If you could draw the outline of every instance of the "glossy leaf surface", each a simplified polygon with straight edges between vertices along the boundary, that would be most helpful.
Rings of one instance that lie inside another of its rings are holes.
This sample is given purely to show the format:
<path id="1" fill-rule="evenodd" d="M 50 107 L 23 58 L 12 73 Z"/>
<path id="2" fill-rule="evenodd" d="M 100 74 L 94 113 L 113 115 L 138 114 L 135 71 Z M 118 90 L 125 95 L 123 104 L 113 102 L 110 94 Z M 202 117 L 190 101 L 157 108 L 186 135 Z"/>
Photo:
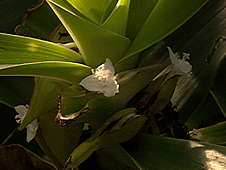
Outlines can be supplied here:
<path id="1" fill-rule="evenodd" d="M 57 62 L 51 61 L 49 62 L 41 62 L 24 64 L 20 64 L 0 67 L 0 76 L 24 76 L 39 77 L 43 77 L 55 79 L 67 82 L 72 84 L 76 84 L 80 82 L 82 79 L 91 74 L 91 68 L 87 66 L 80 64 L 69 62 Z"/>
<path id="2" fill-rule="evenodd" d="M 27 63 L 45 61 L 65 61 L 82 62 L 82 57 L 78 54 L 75 52 L 60 45 L 59 45 L 46 41 L 20 36 L 1 33 L 0 34 L 0 64 L 12 64 Z"/>

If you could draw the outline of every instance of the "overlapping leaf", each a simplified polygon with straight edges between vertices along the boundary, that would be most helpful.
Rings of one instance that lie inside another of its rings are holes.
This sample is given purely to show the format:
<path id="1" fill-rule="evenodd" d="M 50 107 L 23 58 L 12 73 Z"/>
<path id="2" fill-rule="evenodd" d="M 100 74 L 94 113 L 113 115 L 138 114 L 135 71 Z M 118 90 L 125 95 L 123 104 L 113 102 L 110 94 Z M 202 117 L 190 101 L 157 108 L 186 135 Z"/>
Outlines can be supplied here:
<path id="1" fill-rule="evenodd" d="M 125 36 L 127 26 L 128 14 L 129 14 L 130 0 L 119 0 L 115 8 L 111 14 L 107 19 L 103 25 L 103 27 L 121 35 Z"/>
<path id="2" fill-rule="evenodd" d="M 175 139 L 171 138 L 162 137 L 147 135 L 139 135 L 128 143 L 126 149 L 131 155 L 142 167 L 142 169 L 169 170 L 189 170 L 193 169 L 195 170 L 218 169 L 226 169 L 225 159 L 226 161 L 226 147 L 208 144 L 194 142 L 192 141 Z"/>
<path id="3" fill-rule="evenodd" d="M 81 17 L 74 12 L 67 3 L 57 0 L 48 0 L 48 2 L 51 7 L 64 25 L 67 30 L 77 45 L 84 58 L 86 64 L 96 67 L 98 65 L 104 62 L 107 57 L 114 63 L 118 61 L 123 55 L 126 51 L 129 45 L 130 41 L 128 38 L 119 35 L 115 33 L 109 31 Z"/>
<path id="4" fill-rule="evenodd" d="M 81 64 L 69 62 L 64 62 L 51 61 L 47 62 L 40 62 L 24 64 L 17 64 L 8 66 L 4 66 L 0 67 L 0 76 L 22 76 L 41 77 L 45 77 L 54 79 L 64 81 L 68 83 L 75 84 L 79 83 L 82 79 L 90 74 L 91 74 L 91 68 L 87 66 Z"/>
<path id="5" fill-rule="evenodd" d="M 208 0 L 195 0 L 191 1 L 181 0 L 175 0 L 171 1 L 165 0 L 159 0 L 150 14 L 139 32 L 133 42 L 127 54 L 127 57 L 131 56 L 136 53 L 141 51 L 149 47 L 155 43 L 161 40 L 174 31 L 180 26 L 184 23 L 205 4 Z"/>
<path id="6" fill-rule="evenodd" d="M 31 38 L 20 36 L 1 33 L 0 34 L 0 64 L 12 64 L 27 63 L 45 61 L 65 61 L 82 62 L 82 57 L 78 54 L 75 52 L 60 45 L 49 42 Z"/>
<path id="7" fill-rule="evenodd" d="M 34 82 L 32 78 L 18 77 L 0 77 L 0 99 L 0 103 L 2 103 L 12 108 L 17 105 L 24 104 L 28 103 L 31 97 L 32 92 L 33 90 Z M 16 87 L 15 85 L 16 83 Z"/>
<path id="8" fill-rule="evenodd" d="M 226 138 L 225 134 L 226 128 L 226 123 L 225 121 L 214 125 L 199 129 L 195 129 L 192 131 L 190 131 L 190 135 L 192 139 L 198 140 L 200 141 L 212 143 L 217 144 L 225 144 L 226 142 Z"/>
<path id="9" fill-rule="evenodd" d="M 101 23 L 105 19 L 104 17 L 108 11 L 110 9 L 111 9 L 114 4 L 115 4 L 116 0 L 91 0 L 93 1 L 87 0 L 67 0 L 67 2 L 68 2 L 81 13 L 87 17 L 88 18 L 92 20 L 97 23 Z"/>

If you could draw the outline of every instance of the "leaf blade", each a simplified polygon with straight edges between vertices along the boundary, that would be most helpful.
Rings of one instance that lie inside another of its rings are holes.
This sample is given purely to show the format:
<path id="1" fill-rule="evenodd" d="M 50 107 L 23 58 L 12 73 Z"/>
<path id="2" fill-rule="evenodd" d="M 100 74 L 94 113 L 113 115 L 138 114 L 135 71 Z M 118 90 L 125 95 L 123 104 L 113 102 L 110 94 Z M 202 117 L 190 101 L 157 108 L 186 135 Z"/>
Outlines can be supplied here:
<path id="1" fill-rule="evenodd" d="M 37 39 L 31 38 L 15 35 L 0 33 L 0 64 L 12 64 L 29 63 L 33 62 L 50 61 L 67 61 L 82 62 L 82 58 L 80 55 L 73 51 L 64 47 L 50 42 Z"/>

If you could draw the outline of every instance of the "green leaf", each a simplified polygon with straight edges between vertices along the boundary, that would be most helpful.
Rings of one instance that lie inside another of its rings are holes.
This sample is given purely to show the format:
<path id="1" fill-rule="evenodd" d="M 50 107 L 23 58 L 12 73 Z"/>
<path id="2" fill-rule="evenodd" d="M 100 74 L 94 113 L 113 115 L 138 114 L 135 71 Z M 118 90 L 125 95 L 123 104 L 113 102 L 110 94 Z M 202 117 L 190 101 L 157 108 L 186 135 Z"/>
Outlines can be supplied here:
<path id="1" fill-rule="evenodd" d="M 95 134 L 94 134 L 87 140 L 81 144 L 73 151 L 66 164 L 66 169 L 76 167 L 85 160 L 95 151 L 102 148 L 116 144 L 124 142 L 135 136 L 137 132 L 141 129 L 144 124 L 146 120 L 144 116 L 135 115 L 133 109 L 125 109 L 113 115 L 110 119 L 105 122 L 101 128 L 97 130 Z"/>
<path id="2" fill-rule="evenodd" d="M 197 129 L 215 124 L 216 122 L 220 122 L 225 120 L 225 118 L 218 106 L 211 95 L 209 93 L 205 100 L 201 101 L 198 106 L 191 114 L 187 121 L 185 122 L 185 126 L 190 130 Z"/>
<path id="3" fill-rule="evenodd" d="M 184 0 L 170 0 L 172 1 L 164 0 L 159 0 L 152 11 L 148 17 L 146 21 L 137 35 L 130 48 L 126 56 L 130 56 L 149 47 L 155 43 L 161 40 L 174 31 L 183 24 L 203 6 L 208 0 L 192 0 L 188 1 Z"/>
<path id="4" fill-rule="evenodd" d="M 190 78 L 188 77 L 184 79 L 179 80 L 179 82 L 178 86 L 175 91 L 175 92 L 171 101 L 172 101 L 173 105 L 177 107 L 178 111 L 180 111 L 179 118 L 181 122 L 182 122 L 186 121 L 193 111 L 205 100 L 208 95 L 209 91 L 212 87 L 213 86 L 213 82 L 217 74 L 217 72 L 222 61 L 225 57 L 225 51 L 226 43 L 225 39 L 221 38 L 220 38 L 215 45 L 215 47 L 210 56 L 211 56 L 211 60 L 209 64 L 203 66 L 201 71 L 197 75 L 197 73 L 191 77 Z"/>
<path id="5" fill-rule="evenodd" d="M 95 158 L 97 159 L 98 165 L 99 165 L 101 169 L 113 170 L 118 169 L 128 169 L 137 170 L 141 170 L 141 168 L 140 166 L 133 157 L 131 157 L 127 151 L 120 145 L 112 145 L 111 147 L 107 147 L 99 150 L 95 152 Z"/>
<path id="6" fill-rule="evenodd" d="M 42 113 L 38 120 L 39 120 L 39 129 L 41 134 L 40 135 L 38 141 L 44 152 L 47 150 L 51 151 L 50 152 L 48 156 L 50 156 L 54 155 L 55 159 L 60 163 L 57 167 L 62 168 L 62 166 L 70 154 L 76 146 L 77 146 L 80 139 L 82 133 L 83 123 L 73 123 L 69 125 L 71 126 L 65 127 L 61 127 L 55 122 L 56 112 L 56 106 L 55 104 L 55 108 L 51 110 L 47 110 Z"/>
<path id="7" fill-rule="evenodd" d="M 17 105 L 22 104 L 20 103 L 24 103 L 24 101 L 21 97 L 17 96 L 14 92 L 13 93 L 11 89 L 2 83 L 0 85 L 0 94 L 1 92 L 0 99 L 0 103 L 4 104 L 12 108 Z"/>
<path id="8" fill-rule="evenodd" d="M 71 5 L 88 18 L 97 23 L 101 23 L 103 21 L 105 14 L 109 8 L 112 4 L 112 3 L 116 1 L 117 0 L 91 0 L 93 1 L 87 0 L 67 0 Z"/>
<path id="9" fill-rule="evenodd" d="M 12 64 L 27 63 L 45 61 L 67 61 L 82 62 L 82 58 L 80 55 L 73 51 L 62 46 L 49 42 L 31 38 L 20 36 L 1 33 L 0 34 L 0 64 Z"/>
<path id="10" fill-rule="evenodd" d="M 36 78 L 35 87 L 31 101 L 29 105 L 29 109 L 22 123 L 19 128 L 19 130 L 23 130 L 32 120 L 38 118 L 39 124 L 39 130 L 35 139 L 38 143 L 44 152 L 58 167 L 62 167 L 66 159 L 73 150 L 80 138 L 82 130 L 82 123 L 71 124 L 70 127 L 61 127 L 55 122 L 55 118 L 57 113 L 57 99 L 58 95 L 61 95 L 61 91 L 65 88 L 70 88 L 69 84 L 60 83 L 57 81 L 41 78 Z"/>
<path id="11" fill-rule="evenodd" d="M 0 94 L 1 92 L 0 99 L 0 103 L 6 104 L 8 106 L 14 108 L 14 106 L 24 104 L 24 105 L 28 103 L 31 97 L 31 94 L 33 90 L 34 83 L 32 78 L 18 77 L 0 77 L 0 81 L 3 83 L 0 83 Z M 16 87 L 15 85 L 16 83 Z"/>
<path id="12" fill-rule="evenodd" d="M 95 67 L 99 65 L 104 62 L 106 58 L 109 58 L 113 63 L 117 62 L 121 58 L 128 48 L 130 41 L 128 38 L 119 35 L 115 33 L 109 31 L 79 16 L 71 10 L 67 9 L 67 4 L 61 1 L 57 0 L 49 0 L 47 1 L 56 14 L 60 19 L 71 36 L 77 45 L 86 63 L 91 66 Z"/>
<path id="13" fill-rule="evenodd" d="M 22 123 L 19 128 L 19 130 L 23 130 L 30 122 L 36 118 L 37 118 L 43 113 L 47 111 L 49 111 L 56 107 L 57 99 L 57 93 L 59 93 L 59 91 L 57 88 L 56 82 L 52 80 L 41 78 L 37 78 L 35 82 L 34 92 L 33 92 L 31 100 L 29 104 L 29 108 L 27 113 Z"/>
<path id="14" fill-rule="evenodd" d="M 192 139 L 198 140 L 204 142 L 212 143 L 217 144 L 226 144 L 226 138 L 225 134 L 226 128 L 226 123 L 225 121 L 214 125 L 199 129 L 195 129 L 195 130 L 189 132 L 190 135 Z"/>
<path id="15" fill-rule="evenodd" d="M 215 80 L 214 79 L 214 84 L 211 90 L 210 91 L 211 94 L 215 100 L 216 103 L 225 117 L 226 117 L 226 91 L 225 87 L 226 77 L 225 73 L 226 61 L 226 56 L 224 60 L 223 60 L 217 76 Z"/>
<path id="16" fill-rule="evenodd" d="M 171 98 L 175 89 L 177 83 L 178 77 L 174 77 L 170 79 L 165 82 L 162 83 L 158 93 L 155 100 L 153 104 L 150 108 L 150 112 L 157 113 L 164 109 L 170 101 Z"/>
<path id="17" fill-rule="evenodd" d="M 115 8 L 111 14 L 107 19 L 102 26 L 105 28 L 110 30 L 121 35 L 125 36 L 127 25 L 128 16 L 130 4 L 130 0 L 119 0 Z"/>
<path id="18" fill-rule="evenodd" d="M 131 2 L 129 13 L 129 17 L 128 21 L 127 32 L 128 37 L 132 40 L 135 38 L 138 32 L 145 22 L 147 18 L 155 6 L 158 1 L 159 0 L 130 0 Z"/>
<path id="19" fill-rule="evenodd" d="M 91 68 L 87 66 L 81 64 L 69 62 L 64 62 L 51 61 L 47 62 L 40 62 L 23 64 L 19 64 L 7 66 L 0 67 L 0 76 L 22 76 L 43 77 L 50 78 L 54 79 L 64 81 L 71 84 L 75 84 L 79 83 L 82 79 L 91 74 Z"/>
<path id="20" fill-rule="evenodd" d="M 201 143 L 185 140 L 176 139 L 156 136 L 146 135 L 139 135 L 126 144 L 126 149 L 129 153 L 142 167 L 142 169 L 165 170 L 196 170 L 219 169 L 226 169 L 225 159 L 226 161 L 226 147 L 219 146 L 215 145 Z"/>

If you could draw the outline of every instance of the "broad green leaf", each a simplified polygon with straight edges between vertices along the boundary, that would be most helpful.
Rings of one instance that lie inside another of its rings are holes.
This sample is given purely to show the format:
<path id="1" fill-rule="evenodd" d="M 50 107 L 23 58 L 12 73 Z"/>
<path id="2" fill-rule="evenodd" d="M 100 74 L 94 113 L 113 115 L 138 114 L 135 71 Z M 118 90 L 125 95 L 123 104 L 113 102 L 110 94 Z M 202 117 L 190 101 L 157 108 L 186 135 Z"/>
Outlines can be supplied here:
<path id="1" fill-rule="evenodd" d="M 202 143 L 194 142 L 193 141 L 176 139 L 163 137 L 147 135 L 139 135 L 132 139 L 125 145 L 126 149 L 131 156 L 141 165 L 144 170 L 150 169 L 157 170 L 204 170 L 213 169 L 215 170 L 222 169 L 222 170 L 226 168 L 225 159 L 226 161 L 226 147 L 221 146 Z"/>
<path id="2" fill-rule="evenodd" d="M 75 52 L 60 45 L 55 44 L 50 42 L 40 40 L 21 36 L 0 33 L 0 64 L 14 64 L 27 63 L 45 61 L 67 61 L 82 62 L 82 57 L 78 54 Z"/>
<path id="3" fill-rule="evenodd" d="M 70 157 L 68 160 L 68 161 L 65 166 L 68 168 L 76 167 L 81 163 L 87 159 L 92 153 L 99 149 L 103 148 L 105 144 L 102 140 L 101 138 L 101 136 L 104 140 L 105 138 L 103 133 L 105 130 L 106 134 L 109 130 L 110 132 L 111 127 L 108 129 L 111 124 L 122 119 L 122 118 L 135 113 L 135 110 L 132 108 L 127 108 L 129 109 L 125 109 L 118 112 L 108 119 L 92 136 L 82 143 L 72 152 Z"/>
<path id="4" fill-rule="evenodd" d="M 51 61 L 47 62 L 40 62 L 23 64 L 19 64 L 7 66 L 0 67 L 0 76 L 21 76 L 42 77 L 50 78 L 54 79 L 64 81 L 71 84 L 75 84 L 79 83 L 82 79 L 91 74 L 91 68 L 87 66 L 81 64 L 69 62 L 64 62 Z"/>
<path id="5" fill-rule="evenodd" d="M 119 112 L 118 112 L 114 115 L 108 120 L 106 122 L 100 129 L 96 131 L 96 133 L 87 140 L 81 144 L 73 151 L 66 164 L 67 169 L 71 168 L 76 167 L 85 160 L 95 151 L 102 148 L 127 141 L 128 140 L 134 136 L 141 129 L 144 124 L 146 120 L 144 116 L 139 116 L 134 114 L 134 110 L 131 110 L 130 114 L 126 109 Z M 121 116 L 124 115 L 125 113 L 125 116 Z"/>
<path id="6" fill-rule="evenodd" d="M 215 124 L 216 122 L 220 122 L 225 120 L 225 118 L 215 101 L 211 94 L 208 94 L 208 95 L 205 100 L 201 101 L 200 102 L 198 106 L 191 114 L 188 119 L 185 123 L 185 126 L 190 130 L 197 129 Z"/>
<path id="7" fill-rule="evenodd" d="M 131 157 L 127 151 L 120 145 L 112 145 L 112 146 L 101 149 L 95 152 L 95 157 L 101 169 L 113 170 L 118 169 L 128 169 L 137 170 L 141 170 L 141 168 L 140 166 L 133 157 Z"/>
<path id="8" fill-rule="evenodd" d="M 177 107 L 178 111 L 180 111 L 179 118 L 182 122 L 186 121 L 190 115 L 196 108 L 201 103 L 205 100 L 208 95 L 210 89 L 212 88 L 213 82 L 217 74 L 217 72 L 222 61 L 225 57 L 225 53 L 226 41 L 222 38 L 218 40 L 218 41 L 215 45 L 215 49 L 211 54 L 211 59 L 209 64 L 208 65 L 204 65 L 201 70 L 200 73 L 196 74 L 189 78 L 189 77 L 179 80 L 179 82 L 178 86 L 175 91 L 175 92 L 171 101 L 172 101 L 173 105 Z"/>
<path id="9" fill-rule="evenodd" d="M 224 116 L 226 117 L 226 91 L 225 87 L 226 83 L 225 85 L 226 79 L 225 71 L 226 63 L 226 56 L 222 63 L 217 76 L 215 80 L 214 79 L 214 84 L 211 90 L 210 91 L 211 94 L 215 100 L 216 103 L 219 107 Z"/>
<path id="10" fill-rule="evenodd" d="M 204 142 L 212 143 L 217 144 L 226 144 L 226 138 L 225 134 L 226 130 L 226 123 L 225 121 L 214 125 L 199 129 L 195 129 L 195 130 L 189 132 L 191 138 L 197 140 Z"/>
<path id="11" fill-rule="evenodd" d="M 39 128 L 41 135 L 40 133 L 42 139 L 38 139 L 40 140 L 44 140 L 39 142 L 45 142 L 47 148 L 43 148 L 45 152 L 45 149 L 49 149 L 60 164 L 60 168 L 62 168 L 62 166 L 73 150 L 78 144 L 79 141 L 82 133 L 83 124 L 81 123 L 73 123 L 69 125 L 71 126 L 66 127 L 62 127 L 58 125 L 55 121 L 56 113 L 56 107 L 55 109 L 49 110 L 44 111 L 40 117 L 39 118 Z"/>
<path id="12" fill-rule="evenodd" d="M 87 64 L 94 67 L 104 62 L 107 57 L 114 63 L 118 61 L 124 54 L 128 48 L 130 41 L 128 38 L 119 35 L 115 33 L 109 31 L 83 18 L 78 15 L 72 11 L 67 9 L 67 4 L 61 1 L 57 0 L 48 0 L 49 4 L 64 25 L 67 30 L 77 45 L 86 63 Z"/>
<path id="13" fill-rule="evenodd" d="M 153 101 L 153 105 L 150 108 L 150 112 L 157 113 L 164 109 L 170 101 L 171 98 L 173 94 L 174 90 L 175 89 L 178 78 L 179 77 L 174 77 L 170 79 L 165 82 L 162 83 L 156 98 L 154 102 Z"/>
<path id="14" fill-rule="evenodd" d="M 12 108 L 14 108 L 12 107 L 23 103 L 24 103 L 24 100 L 19 96 L 17 96 L 14 92 L 13 93 L 11 89 L 2 83 L 0 85 L 0 94 L 1 92 L 0 99 L 0 103 L 4 104 Z"/>
<path id="15" fill-rule="evenodd" d="M 47 1 L 42 1 L 33 7 L 27 10 L 21 22 L 15 29 L 16 34 L 34 37 L 42 39 L 49 40 L 49 37 L 51 33 L 60 23 L 59 19 L 55 16 L 51 9 L 46 2 Z"/>
<path id="16" fill-rule="evenodd" d="M 183 24 L 203 6 L 208 0 L 189 0 L 191 1 L 183 0 L 170 0 L 172 1 L 164 0 L 159 0 L 152 11 L 148 17 L 146 21 L 137 35 L 130 48 L 127 54 L 129 56 L 130 56 L 149 47 L 155 43 L 161 40 L 174 31 Z"/>
<path id="17" fill-rule="evenodd" d="M 34 92 L 30 103 L 29 104 L 29 109 L 23 122 L 19 128 L 19 130 L 23 130 L 30 122 L 36 118 L 38 118 L 39 122 L 39 130 L 36 139 L 38 143 L 45 153 L 58 167 L 62 167 L 63 163 L 72 151 L 76 145 L 80 137 L 82 129 L 82 124 L 76 123 L 78 124 L 71 124 L 70 127 L 61 127 L 55 122 L 55 118 L 57 113 L 57 98 L 61 93 L 64 88 L 70 88 L 69 84 L 60 83 L 56 81 L 42 78 L 36 78 Z M 66 107 L 68 106 L 63 106 Z"/>
<path id="18" fill-rule="evenodd" d="M 79 11 L 85 16 L 93 21 L 97 23 L 101 23 L 103 21 L 105 13 L 106 13 L 109 8 L 112 4 L 112 3 L 116 1 L 117 0 L 91 0 L 93 1 L 87 0 L 67 0 L 71 5 Z"/>
<path id="19" fill-rule="evenodd" d="M 158 1 L 159 0 L 130 0 L 131 2 L 129 13 L 129 16 L 127 30 L 127 35 L 132 41 L 135 38 L 138 32 L 143 25 L 149 15 L 155 6 Z"/>
<path id="20" fill-rule="evenodd" d="M 57 86 L 56 82 L 52 80 L 41 78 L 36 78 L 34 90 L 30 103 L 25 103 L 28 104 L 29 104 L 29 109 L 22 123 L 19 127 L 19 130 L 23 130 L 28 124 L 29 123 L 36 118 L 37 118 L 42 114 L 46 112 L 50 112 L 52 110 L 56 108 L 57 100 L 57 96 L 59 92 L 59 86 Z M 56 112 L 57 111 L 53 112 L 56 113 Z"/>
<path id="21" fill-rule="evenodd" d="M 31 94 L 33 90 L 34 83 L 32 78 L 18 77 L 0 77 L 0 99 L 0 103 L 6 104 L 7 105 L 13 108 L 14 106 L 24 104 L 24 105 L 28 103 L 31 97 Z M 16 83 L 16 87 L 15 85 Z"/>
<path id="22" fill-rule="evenodd" d="M 110 30 L 121 35 L 125 36 L 127 25 L 128 16 L 130 4 L 130 0 L 119 0 L 115 8 L 111 14 L 107 19 L 102 26 L 105 28 Z"/>

